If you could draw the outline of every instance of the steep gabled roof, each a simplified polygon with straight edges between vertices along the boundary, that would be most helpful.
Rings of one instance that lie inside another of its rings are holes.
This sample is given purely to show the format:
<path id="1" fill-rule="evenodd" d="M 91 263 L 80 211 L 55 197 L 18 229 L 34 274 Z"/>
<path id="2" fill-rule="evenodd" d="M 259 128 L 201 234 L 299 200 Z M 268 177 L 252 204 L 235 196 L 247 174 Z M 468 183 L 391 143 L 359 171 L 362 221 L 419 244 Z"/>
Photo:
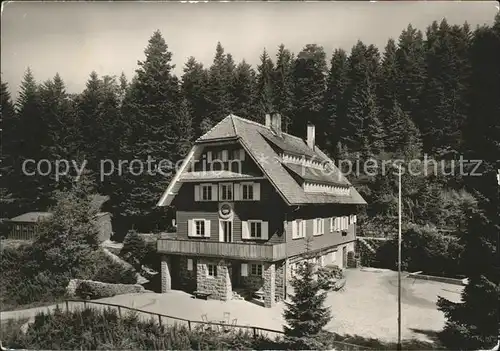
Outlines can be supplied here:
<path id="1" fill-rule="evenodd" d="M 291 205 L 339 203 L 348 204 L 367 204 L 361 196 L 334 165 L 332 160 L 318 148 L 311 149 L 301 138 L 285 133 L 278 136 L 269 128 L 264 125 L 233 115 L 229 115 L 198 139 L 185 162 L 192 159 L 194 154 L 201 155 L 204 142 L 228 139 L 237 139 L 250 156 L 260 168 L 286 202 Z M 290 172 L 290 166 L 284 163 L 276 149 L 297 155 L 303 155 L 308 159 L 312 158 L 320 162 L 325 161 L 330 162 L 335 171 L 330 173 L 330 177 L 322 175 L 322 181 L 350 187 L 350 196 L 344 196 L 316 193 L 306 193 L 302 187 L 294 178 Z M 158 203 L 158 207 L 170 204 L 181 185 L 175 183 L 180 180 L 181 174 L 187 167 L 182 167 Z"/>

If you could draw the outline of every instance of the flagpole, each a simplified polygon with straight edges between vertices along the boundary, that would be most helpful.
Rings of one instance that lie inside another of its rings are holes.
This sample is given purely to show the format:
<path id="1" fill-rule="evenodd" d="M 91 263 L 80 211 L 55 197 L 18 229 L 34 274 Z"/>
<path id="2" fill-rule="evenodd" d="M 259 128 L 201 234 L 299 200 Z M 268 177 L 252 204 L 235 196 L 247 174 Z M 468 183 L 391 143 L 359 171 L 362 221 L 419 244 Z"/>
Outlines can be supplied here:
<path id="1" fill-rule="evenodd" d="M 397 350 L 402 350 L 401 339 L 401 240 L 402 242 L 401 233 L 401 221 L 402 217 L 401 200 L 401 165 L 398 166 L 399 170 L 398 174 L 399 182 L 398 186 L 399 190 L 398 195 L 398 237 L 398 337 Z"/>

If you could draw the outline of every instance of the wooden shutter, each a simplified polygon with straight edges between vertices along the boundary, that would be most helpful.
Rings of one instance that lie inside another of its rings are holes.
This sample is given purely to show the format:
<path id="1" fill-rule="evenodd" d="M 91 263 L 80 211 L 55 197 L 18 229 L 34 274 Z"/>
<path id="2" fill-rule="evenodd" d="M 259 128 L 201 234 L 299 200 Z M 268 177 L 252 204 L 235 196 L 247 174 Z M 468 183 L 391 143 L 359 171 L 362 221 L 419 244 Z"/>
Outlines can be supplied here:
<path id="1" fill-rule="evenodd" d="M 298 224 L 296 220 L 294 220 L 291 222 L 292 226 L 292 238 L 297 238 L 298 234 Z"/>
<path id="2" fill-rule="evenodd" d="M 210 237 L 211 231 L 211 227 L 210 225 L 211 221 L 209 220 L 205 220 L 205 231 L 204 236 L 206 237 Z"/>
<path id="3" fill-rule="evenodd" d="M 239 201 L 241 198 L 241 184 L 239 183 L 235 183 L 233 187 L 234 194 L 233 195 L 234 201 Z"/>
<path id="4" fill-rule="evenodd" d="M 200 201 L 200 185 L 195 185 L 194 188 L 194 193 L 195 201 Z"/>
<path id="5" fill-rule="evenodd" d="M 260 183 L 257 183 L 257 182 L 253 184 L 253 194 L 254 200 L 260 200 Z"/>
<path id="6" fill-rule="evenodd" d="M 313 221 L 313 235 L 315 235 L 319 233 L 318 223 L 318 219 L 315 218 Z"/>
<path id="7" fill-rule="evenodd" d="M 193 269 L 193 261 L 192 259 L 188 259 L 187 262 L 187 269 L 188 271 L 192 271 Z"/>
<path id="8" fill-rule="evenodd" d="M 191 218 L 189 221 L 188 219 L 188 236 L 193 236 L 197 233 L 194 232 L 195 230 L 194 222 Z"/>
<path id="9" fill-rule="evenodd" d="M 224 242 L 223 229 L 223 223 L 220 219 L 219 221 L 219 242 Z"/>
<path id="10" fill-rule="evenodd" d="M 307 223 L 306 225 L 307 221 L 305 220 L 303 220 L 302 223 L 303 229 L 302 233 L 302 237 L 306 237 L 307 235 Z"/>
<path id="11" fill-rule="evenodd" d="M 332 216 L 329 220 L 330 230 L 330 232 L 333 232 L 333 225 L 334 219 Z"/>
<path id="12" fill-rule="evenodd" d="M 241 161 L 245 160 L 245 153 L 244 149 L 240 149 L 239 151 L 240 153 L 240 157 L 239 155 Z"/>
<path id="13" fill-rule="evenodd" d="M 264 240 L 268 240 L 269 237 L 268 232 L 268 223 L 267 221 L 263 221 L 262 223 L 261 221 L 261 231 L 262 239 Z"/>
<path id="14" fill-rule="evenodd" d="M 210 163 L 212 162 L 212 153 L 213 152 L 209 151 L 207 153 L 207 162 Z"/>
<path id="15" fill-rule="evenodd" d="M 355 215 L 353 215 L 353 223 L 357 223 L 357 216 Z"/>
<path id="16" fill-rule="evenodd" d="M 250 239 L 249 223 L 246 221 L 242 221 L 242 239 Z"/>
<path id="17" fill-rule="evenodd" d="M 211 189 L 212 193 L 212 201 L 217 201 L 218 199 L 218 185 L 216 184 L 211 184 L 212 190 Z"/>
<path id="18" fill-rule="evenodd" d="M 248 276 L 248 264 L 246 263 L 242 263 L 241 266 L 241 276 L 246 276 L 244 277 Z"/>
<path id="19" fill-rule="evenodd" d="M 222 150 L 222 160 L 223 162 L 227 162 L 228 160 L 228 150 Z"/>

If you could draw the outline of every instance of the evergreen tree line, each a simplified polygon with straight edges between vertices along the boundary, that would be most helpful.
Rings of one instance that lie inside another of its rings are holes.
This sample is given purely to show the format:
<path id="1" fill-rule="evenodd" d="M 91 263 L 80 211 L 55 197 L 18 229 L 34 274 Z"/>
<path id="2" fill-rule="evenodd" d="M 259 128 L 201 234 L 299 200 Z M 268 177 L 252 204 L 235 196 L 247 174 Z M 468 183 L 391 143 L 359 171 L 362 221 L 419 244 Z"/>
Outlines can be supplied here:
<path id="1" fill-rule="evenodd" d="M 334 157 L 346 157 L 356 152 L 369 156 L 392 155 L 418 156 L 425 152 L 436 157 L 452 158 L 459 154 L 478 155 L 482 159 L 498 153 L 498 84 L 495 80 L 495 57 L 491 54 L 498 44 L 499 16 L 493 25 L 471 30 L 468 25 L 450 25 L 445 21 L 431 23 L 425 34 L 409 25 L 396 40 L 390 38 L 382 54 L 375 46 L 358 41 L 348 53 L 341 49 L 335 49 L 328 65 L 324 48 L 315 44 L 308 44 L 296 55 L 280 44 L 274 59 L 265 49 L 255 70 L 244 60 L 237 64 L 218 42 L 212 65 L 206 68 L 192 56 L 187 60 L 180 78 L 173 73 L 172 54 L 159 30 L 153 34 L 145 50 L 145 59 L 138 62 L 136 73 L 130 83 L 126 77 L 100 76 L 92 72 L 81 94 L 69 94 L 60 75 L 39 85 L 29 68 L 25 74 L 17 101 L 11 101 L 7 85 L 1 82 L 3 131 L 2 172 L 5 185 L 2 189 L 2 210 L 7 217 L 31 210 L 42 210 L 51 204 L 53 191 L 67 188 L 73 179 L 22 175 L 21 165 L 25 159 L 62 159 L 87 161 L 86 169 L 92 170 L 99 184 L 98 191 L 111 197 L 108 205 L 118 223 L 141 230 L 153 230 L 164 221 L 164 212 L 159 212 L 154 206 L 171 177 L 147 174 L 135 175 L 140 169 L 126 165 L 100 181 L 100 160 L 124 160 L 155 158 L 177 161 L 186 154 L 195 138 L 205 132 L 230 113 L 263 123 L 265 114 L 274 111 L 281 113 L 285 131 L 304 137 L 307 121 L 317 125 L 317 144 Z M 383 181 L 375 184 L 383 192 Z"/>

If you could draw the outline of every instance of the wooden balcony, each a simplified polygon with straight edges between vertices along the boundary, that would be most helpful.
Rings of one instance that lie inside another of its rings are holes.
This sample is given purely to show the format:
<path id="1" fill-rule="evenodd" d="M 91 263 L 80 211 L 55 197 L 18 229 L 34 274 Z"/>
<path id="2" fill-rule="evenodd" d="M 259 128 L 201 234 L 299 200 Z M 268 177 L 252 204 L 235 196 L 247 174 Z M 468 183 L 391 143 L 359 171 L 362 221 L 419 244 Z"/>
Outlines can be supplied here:
<path id="1" fill-rule="evenodd" d="M 159 253 L 184 255 L 205 256 L 246 260 L 267 261 L 276 261 L 286 258 L 286 243 L 272 244 L 245 243 L 243 242 L 233 243 L 202 240 L 190 239 L 182 239 L 162 238 L 157 241 L 157 249 Z"/>

